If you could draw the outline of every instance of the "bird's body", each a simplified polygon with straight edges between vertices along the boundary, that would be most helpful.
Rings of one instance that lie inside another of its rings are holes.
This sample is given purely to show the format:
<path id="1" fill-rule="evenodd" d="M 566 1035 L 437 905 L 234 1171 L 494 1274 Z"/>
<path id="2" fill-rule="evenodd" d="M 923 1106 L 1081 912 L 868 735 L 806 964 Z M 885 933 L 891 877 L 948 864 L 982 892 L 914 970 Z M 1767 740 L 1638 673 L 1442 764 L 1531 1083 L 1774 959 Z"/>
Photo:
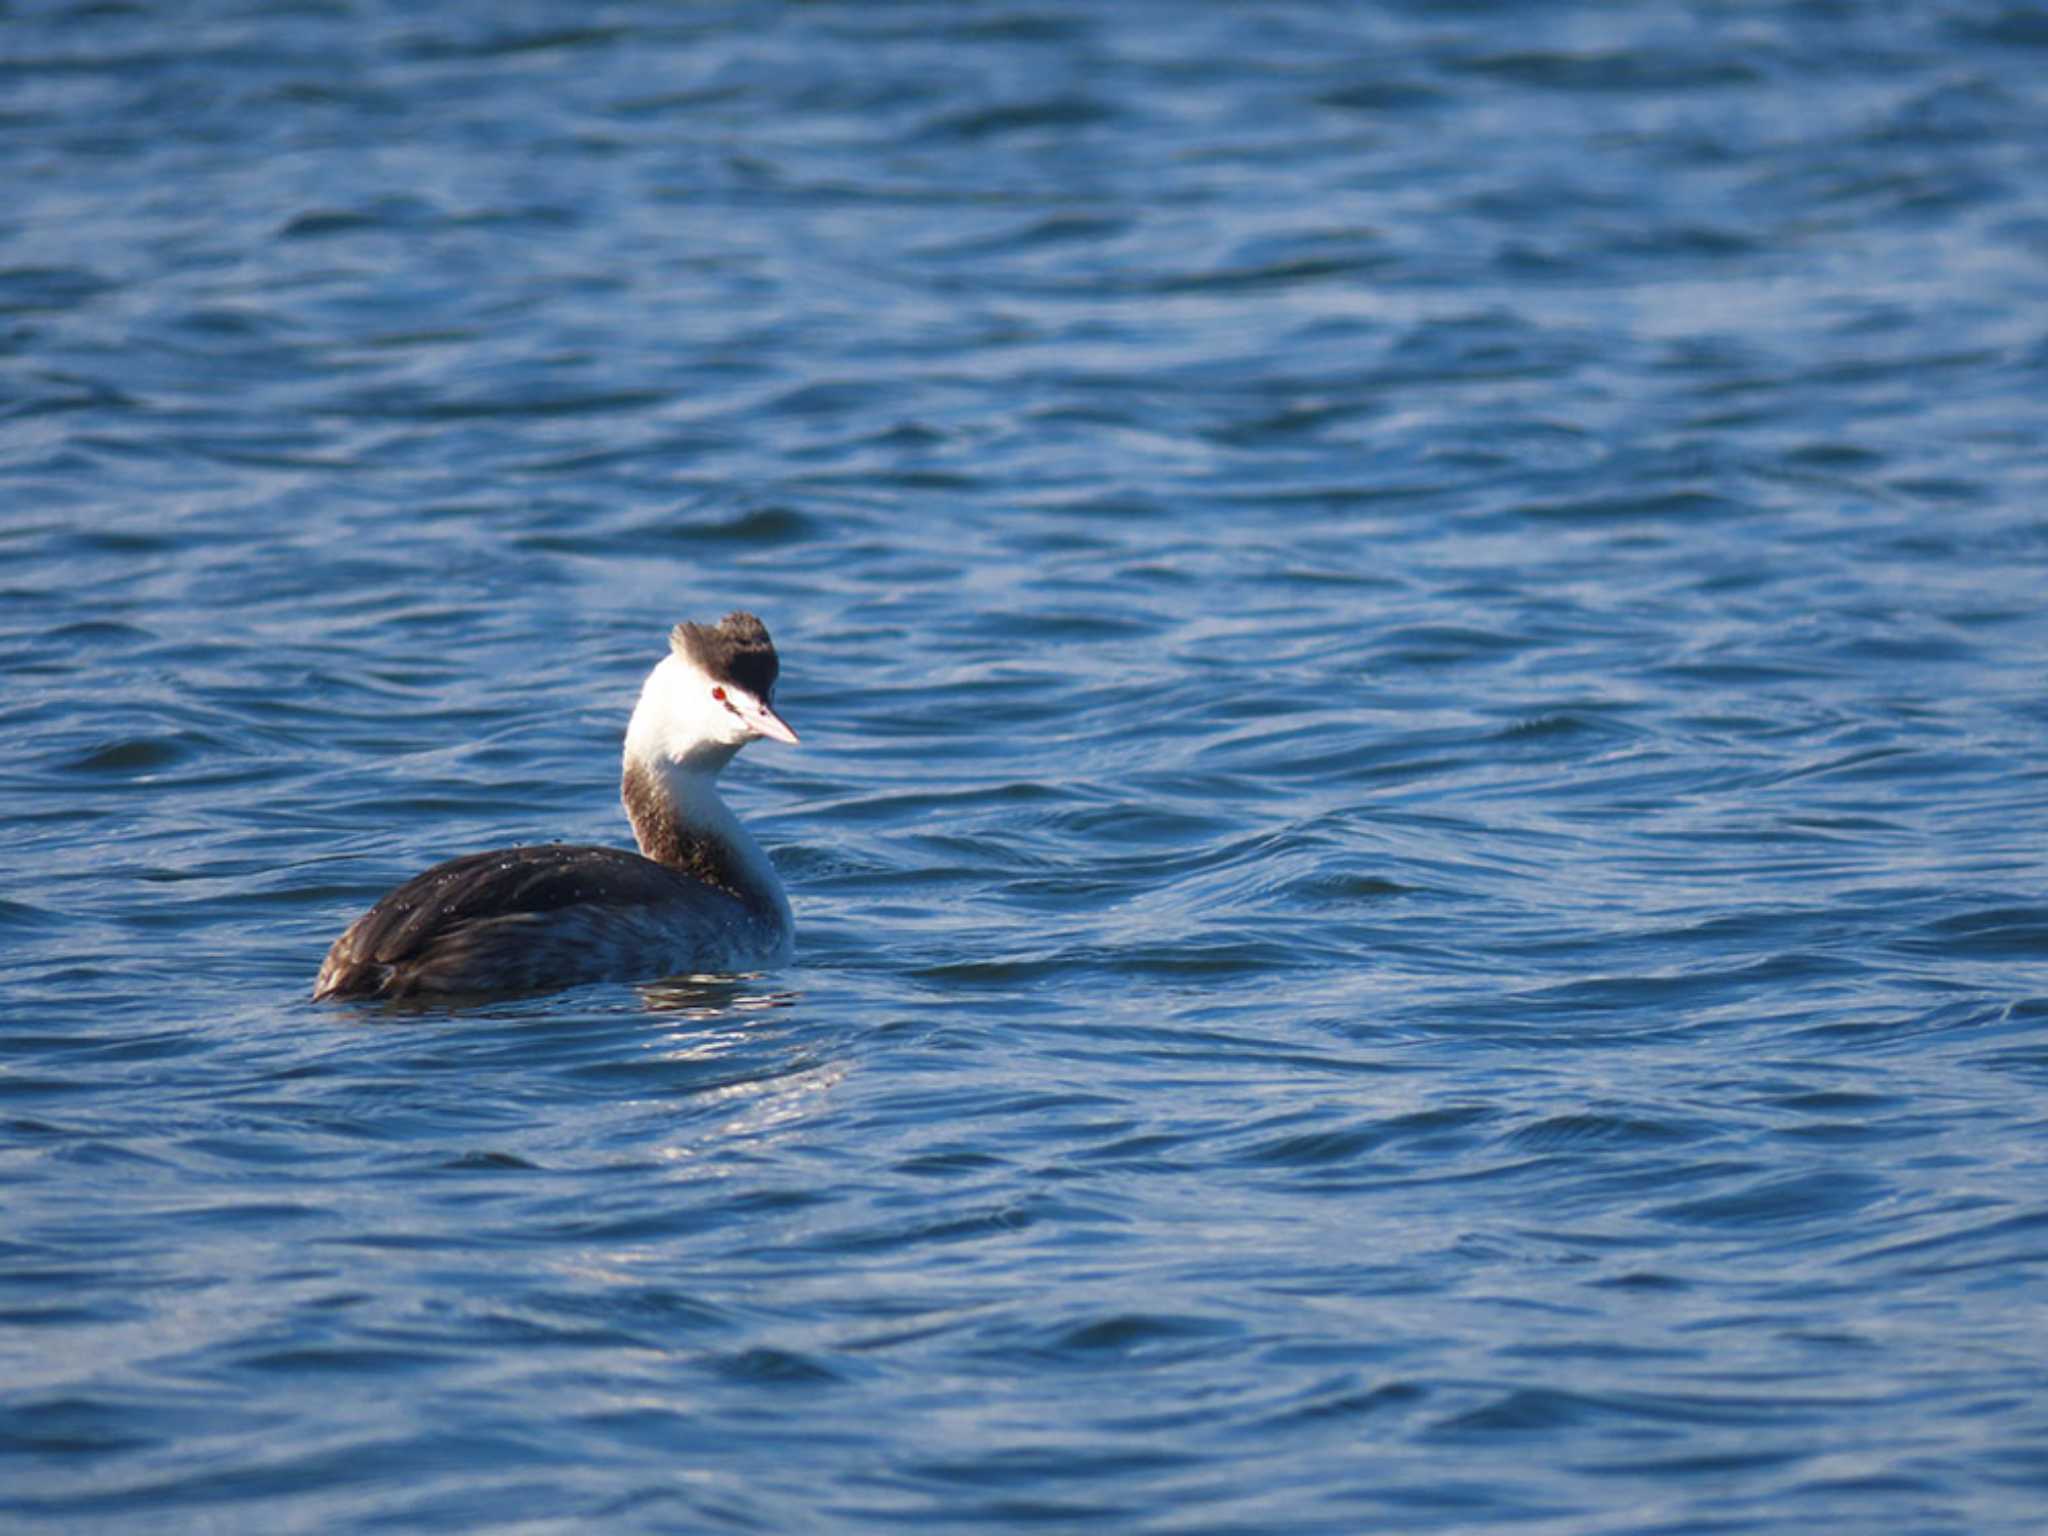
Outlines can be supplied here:
<path id="1" fill-rule="evenodd" d="M 778 660 L 760 620 L 736 612 L 715 628 L 684 624 L 671 635 L 672 652 L 649 675 L 627 732 L 621 794 L 641 851 L 562 844 L 517 847 L 453 858 L 400 885 L 352 924 L 331 947 L 315 985 L 314 998 L 469 994 L 550 988 L 590 981 L 751 970 L 783 962 L 792 950 L 793 924 L 787 898 L 769 860 L 715 791 L 715 777 L 741 746 L 763 736 L 797 740 L 771 707 Z"/>

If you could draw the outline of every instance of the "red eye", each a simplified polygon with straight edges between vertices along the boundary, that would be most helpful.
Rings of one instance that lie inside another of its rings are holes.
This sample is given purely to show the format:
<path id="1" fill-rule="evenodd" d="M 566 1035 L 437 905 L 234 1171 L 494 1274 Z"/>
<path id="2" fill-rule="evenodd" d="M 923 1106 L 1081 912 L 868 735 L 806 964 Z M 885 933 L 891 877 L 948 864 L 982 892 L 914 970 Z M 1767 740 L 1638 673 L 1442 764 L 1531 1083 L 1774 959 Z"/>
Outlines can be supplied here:
<path id="1" fill-rule="evenodd" d="M 713 698 L 718 701 L 722 702 L 726 701 L 726 692 L 722 686 L 714 686 L 712 693 Z"/>

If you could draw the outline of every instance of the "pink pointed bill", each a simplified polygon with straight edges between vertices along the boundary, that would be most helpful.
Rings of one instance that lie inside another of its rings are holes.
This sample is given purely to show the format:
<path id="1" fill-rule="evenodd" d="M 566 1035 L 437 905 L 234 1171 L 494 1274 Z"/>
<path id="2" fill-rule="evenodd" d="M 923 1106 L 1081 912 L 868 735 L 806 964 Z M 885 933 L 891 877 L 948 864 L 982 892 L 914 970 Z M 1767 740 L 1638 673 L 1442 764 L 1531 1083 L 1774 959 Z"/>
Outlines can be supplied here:
<path id="1" fill-rule="evenodd" d="M 738 701 L 742 715 L 752 729 L 760 735 L 789 744 L 798 744 L 800 739 L 797 734 L 767 703 L 742 694 Z"/>

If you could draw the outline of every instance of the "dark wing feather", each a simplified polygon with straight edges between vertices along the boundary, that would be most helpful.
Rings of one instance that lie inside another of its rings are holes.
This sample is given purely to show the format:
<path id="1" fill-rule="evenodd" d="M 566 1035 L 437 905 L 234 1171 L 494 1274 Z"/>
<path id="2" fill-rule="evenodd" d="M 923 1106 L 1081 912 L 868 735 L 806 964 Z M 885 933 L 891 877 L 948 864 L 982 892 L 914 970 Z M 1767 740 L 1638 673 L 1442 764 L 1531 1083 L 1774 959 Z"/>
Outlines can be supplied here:
<path id="1" fill-rule="evenodd" d="M 620 848 L 544 844 L 454 858 L 412 878 L 354 921 L 330 949 L 313 987 L 314 999 L 440 991 L 482 991 L 563 983 L 563 978 L 607 976 L 616 958 L 605 946 L 656 946 L 671 934 L 678 902 L 697 912 L 714 893 L 699 880 Z M 615 920 L 591 926 L 607 908 Z M 542 921 L 561 912 L 554 925 Z"/>
<path id="2" fill-rule="evenodd" d="M 574 905 L 627 907 L 681 900 L 697 894 L 699 884 L 633 852 L 600 846 L 538 845 L 467 855 L 442 863 L 394 889 L 352 927 L 356 954 L 384 964 L 401 963 L 420 954 L 438 935 L 467 921 L 521 914 L 544 914 Z"/>

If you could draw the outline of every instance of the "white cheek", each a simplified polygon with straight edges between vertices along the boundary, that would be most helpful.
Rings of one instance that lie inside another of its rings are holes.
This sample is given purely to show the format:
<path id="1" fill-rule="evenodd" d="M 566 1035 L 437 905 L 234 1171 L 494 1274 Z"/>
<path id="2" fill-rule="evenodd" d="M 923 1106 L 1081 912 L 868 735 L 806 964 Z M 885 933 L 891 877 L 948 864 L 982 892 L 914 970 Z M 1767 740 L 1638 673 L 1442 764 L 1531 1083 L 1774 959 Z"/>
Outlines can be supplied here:
<path id="1" fill-rule="evenodd" d="M 661 701 L 663 734 L 670 746 L 672 756 L 705 738 L 701 699 L 697 689 L 692 687 L 689 679 L 672 675 L 667 681 Z"/>
<path id="2" fill-rule="evenodd" d="M 743 745 L 752 738 L 745 722 L 722 701 L 714 697 L 701 678 L 683 677 L 674 680 L 667 700 L 669 733 L 679 750 L 709 741 L 729 746 Z"/>

